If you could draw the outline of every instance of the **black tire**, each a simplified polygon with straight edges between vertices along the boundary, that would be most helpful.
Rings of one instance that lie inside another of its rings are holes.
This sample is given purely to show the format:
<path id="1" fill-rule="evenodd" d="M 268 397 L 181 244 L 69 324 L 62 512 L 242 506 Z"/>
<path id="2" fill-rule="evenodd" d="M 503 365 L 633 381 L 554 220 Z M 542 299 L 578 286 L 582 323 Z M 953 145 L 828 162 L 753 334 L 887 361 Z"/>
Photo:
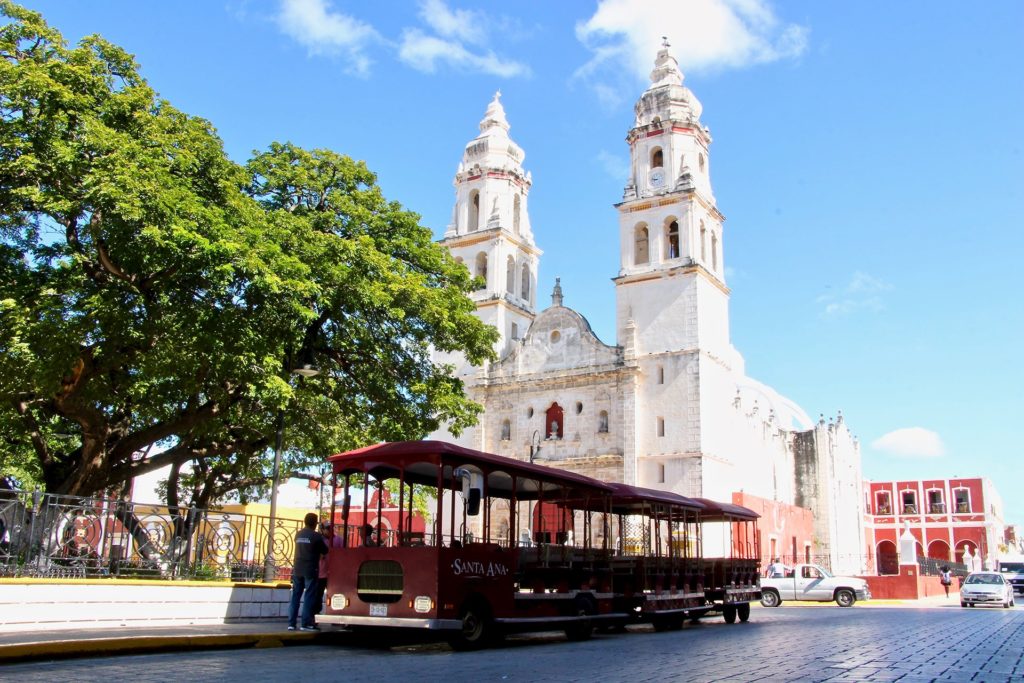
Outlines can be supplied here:
<path id="1" fill-rule="evenodd" d="M 460 617 L 462 621 L 462 629 L 448 639 L 449 645 L 454 649 L 460 651 L 468 651 L 480 649 L 490 644 L 494 638 L 494 625 L 489 607 L 484 600 L 475 600 L 467 603 L 460 612 Z"/>
<path id="2" fill-rule="evenodd" d="M 835 603 L 841 607 L 852 607 L 856 601 L 856 597 L 852 590 L 846 589 L 838 589 L 835 594 Z"/>
<path id="3" fill-rule="evenodd" d="M 741 622 L 748 622 L 750 617 L 750 612 L 751 608 L 750 603 L 742 603 L 737 606 L 737 614 Z"/>
<path id="4" fill-rule="evenodd" d="M 762 593 L 761 604 L 766 607 L 778 607 L 782 602 L 778 593 L 773 590 L 764 590 Z"/>
<path id="5" fill-rule="evenodd" d="M 594 629 L 593 621 L 590 617 L 596 613 L 596 603 L 590 598 L 586 596 L 578 596 L 573 600 L 572 615 L 580 617 L 579 621 L 574 622 L 565 628 L 565 633 L 568 640 L 573 641 L 581 641 L 591 639 Z"/>
<path id="6" fill-rule="evenodd" d="M 735 605 L 723 605 L 722 612 L 725 623 L 731 624 L 735 623 L 737 616 L 737 609 Z"/>
<path id="7" fill-rule="evenodd" d="M 962 608 L 966 608 L 968 606 L 966 602 L 965 601 L 961 601 L 960 604 Z"/>

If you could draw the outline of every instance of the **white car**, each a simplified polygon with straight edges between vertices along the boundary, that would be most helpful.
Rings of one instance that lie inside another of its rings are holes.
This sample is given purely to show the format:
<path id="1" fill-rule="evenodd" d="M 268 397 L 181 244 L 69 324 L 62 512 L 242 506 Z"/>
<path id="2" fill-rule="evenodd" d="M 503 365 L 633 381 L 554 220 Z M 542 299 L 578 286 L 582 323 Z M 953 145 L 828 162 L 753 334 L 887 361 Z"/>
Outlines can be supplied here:
<path id="1" fill-rule="evenodd" d="M 976 604 L 998 604 L 1005 608 L 1014 606 L 1014 595 L 1012 585 L 1003 578 L 998 572 L 976 572 L 969 575 L 964 581 L 960 591 L 961 607 L 972 607 Z"/>

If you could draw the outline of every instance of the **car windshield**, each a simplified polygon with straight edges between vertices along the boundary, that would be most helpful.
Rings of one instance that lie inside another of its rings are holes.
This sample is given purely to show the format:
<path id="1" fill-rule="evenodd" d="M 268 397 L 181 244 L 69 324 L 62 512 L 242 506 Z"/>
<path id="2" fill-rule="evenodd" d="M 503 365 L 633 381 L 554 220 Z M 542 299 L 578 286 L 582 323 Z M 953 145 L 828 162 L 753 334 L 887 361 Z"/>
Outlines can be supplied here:
<path id="1" fill-rule="evenodd" d="M 997 574 L 972 574 L 966 579 L 965 584 L 1000 584 L 1004 583 L 1003 578 Z"/>
<path id="2" fill-rule="evenodd" d="M 828 570 L 822 567 L 823 568 L 820 568 L 821 573 L 824 578 L 832 578 L 833 576 Z"/>

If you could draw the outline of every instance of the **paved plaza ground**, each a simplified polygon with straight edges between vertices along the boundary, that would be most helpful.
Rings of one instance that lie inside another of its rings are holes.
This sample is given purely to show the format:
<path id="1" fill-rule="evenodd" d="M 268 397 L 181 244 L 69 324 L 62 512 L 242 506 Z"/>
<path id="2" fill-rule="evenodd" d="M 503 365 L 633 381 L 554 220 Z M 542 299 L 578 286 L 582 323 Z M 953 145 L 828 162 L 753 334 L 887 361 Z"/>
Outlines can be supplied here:
<path id="1" fill-rule="evenodd" d="M 947 607 L 874 609 L 870 607 L 791 607 L 754 610 L 749 623 L 728 625 L 716 618 L 676 631 L 657 633 L 640 628 L 616 635 L 599 634 L 587 642 L 571 643 L 556 634 L 511 639 L 503 646 L 482 652 L 454 653 L 439 644 L 388 646 L 373 639 L 343 636 L 339 645 L 202 651 L 12 664 L 0 667 L 0 679 L 31 682 L 61 680 L 92 681 L 294 681 L 321 683 L 325 681 L 762 681 L 1017 681 L 1024 680 L 1024 609 L 962 609 L 956 602 Z"/>

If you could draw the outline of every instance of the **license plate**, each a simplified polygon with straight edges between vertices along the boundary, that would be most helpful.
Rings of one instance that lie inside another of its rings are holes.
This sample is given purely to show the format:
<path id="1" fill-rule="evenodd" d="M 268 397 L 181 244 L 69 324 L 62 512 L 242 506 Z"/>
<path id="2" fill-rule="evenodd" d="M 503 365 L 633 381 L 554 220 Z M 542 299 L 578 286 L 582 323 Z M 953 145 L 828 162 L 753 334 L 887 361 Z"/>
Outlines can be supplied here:
<path id="1" fill-rule="evenodd" d="M 387 616 L 388 606 L 387 604 L 379 603 L 371 603 L 370 605 L 369 612 L 370 616 L 374 616 L 381 617 Z"/>

